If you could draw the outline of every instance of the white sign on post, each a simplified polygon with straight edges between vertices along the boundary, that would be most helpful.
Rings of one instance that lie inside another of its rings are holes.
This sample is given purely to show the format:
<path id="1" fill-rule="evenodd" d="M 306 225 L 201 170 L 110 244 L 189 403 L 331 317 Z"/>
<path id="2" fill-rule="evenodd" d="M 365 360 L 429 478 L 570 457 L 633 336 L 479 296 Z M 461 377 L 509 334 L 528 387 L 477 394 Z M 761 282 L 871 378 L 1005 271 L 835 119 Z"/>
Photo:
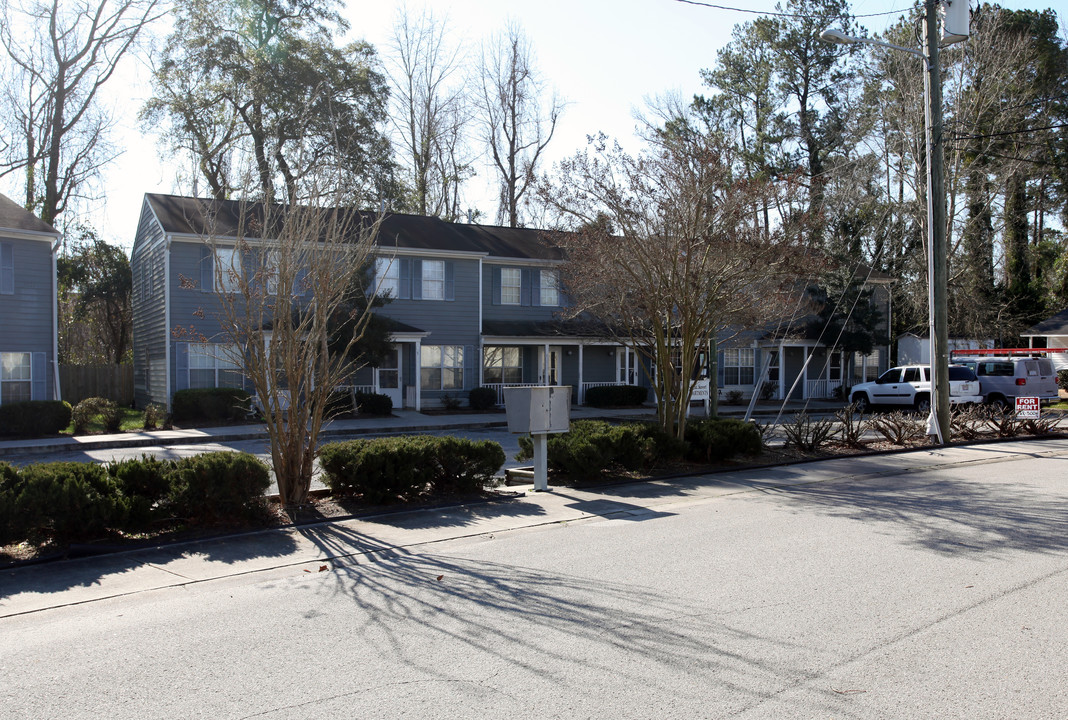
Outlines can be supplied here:
<path id="1" fill-rule="evenodd" d="M 1036 420 L 1040 418 L 1040 399 L 1037 397 L 1016 397 L 1015 404 L 1016 417 L 1019 419 L 1032 419 Z"/>

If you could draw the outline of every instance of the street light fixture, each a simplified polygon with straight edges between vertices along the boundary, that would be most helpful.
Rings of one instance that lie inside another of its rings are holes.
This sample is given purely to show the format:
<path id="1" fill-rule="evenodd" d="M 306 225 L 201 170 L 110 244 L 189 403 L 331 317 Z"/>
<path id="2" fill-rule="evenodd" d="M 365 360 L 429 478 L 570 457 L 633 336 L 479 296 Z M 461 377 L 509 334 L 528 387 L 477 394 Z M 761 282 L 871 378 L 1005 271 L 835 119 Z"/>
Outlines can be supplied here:
<path id="1" fill-rule="evenodd" d="M 943 444 L 950 438 L 948 363 L 946 215 L 943 163 L 943 126 L 941 80 L 939 73 L 939 34 L 930 31 L 937 23 L 937 0 L 925 0 L 924 51 L 875 40 L 851 36 L 838 29 L 828 28 L 819 35 L 823 41 L 839 44 L 866 44 L 885 47 L 918 56 L 925 61 L 924 83 L 927 172 L 929 318 L 931 369 L 931 406 L 928 422 L 928 434 L 936 437 L 938 443 Z M 959 14 L 962 10 L 967 18 L 968 6 L 966 0 L 951 0 L 949 12 L 953 13 L 954 32 L 945 34 L 948 41 L 956 42 L 967 38 L 967 23 L 965 19 L 964 34 L 959 33 Z"/>

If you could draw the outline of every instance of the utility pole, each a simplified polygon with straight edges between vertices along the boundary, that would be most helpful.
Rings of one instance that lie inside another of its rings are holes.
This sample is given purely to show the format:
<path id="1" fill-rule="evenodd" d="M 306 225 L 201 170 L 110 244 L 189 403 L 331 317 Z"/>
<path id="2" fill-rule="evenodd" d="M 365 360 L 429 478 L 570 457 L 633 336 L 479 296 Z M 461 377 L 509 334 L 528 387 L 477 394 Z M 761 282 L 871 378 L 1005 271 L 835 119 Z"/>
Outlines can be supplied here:
<path id="1" fill-rule="evenodd" d="M 927 157 L 929 244 L 929 273 L 930 289 L 929 298 L 931 358 L 931 399 L 932 413 L 929 434 L 935 435 L 941 444 L 950 439 L 950 419 L 948 361 L 947 257 L 946 238 L 946 208 L 944 178 L 944 145 L 942 99 L 942 85 L 940 75 L 939 50 L 940 37 L 937 0 L 925 0 L 924 32 L 926 48 L 925 86 L 927 102 Z"/>

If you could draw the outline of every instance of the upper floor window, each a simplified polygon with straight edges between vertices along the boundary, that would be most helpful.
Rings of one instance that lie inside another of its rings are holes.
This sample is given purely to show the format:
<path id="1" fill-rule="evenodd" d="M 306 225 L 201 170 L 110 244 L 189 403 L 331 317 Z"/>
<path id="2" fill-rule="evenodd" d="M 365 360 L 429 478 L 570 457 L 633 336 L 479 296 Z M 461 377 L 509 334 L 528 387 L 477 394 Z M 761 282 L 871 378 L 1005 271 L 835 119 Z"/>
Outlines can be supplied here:
<path id="1" fill-rule="evenodd" d="M 0 245 L 0 294 L 14 294 L 14 259 L 13 244 L 9 242 L 2 242 Z"/>
<path id="2" fill-rule="evenodd" d="M 422 277 L 421 279 L 422 299 L 427 300 L 441 300 L 445 299 L 445 261 L 441 260 L 422 260 Z"/>
<path id="3" fill-rule="evenodd" d="M 401 260 L 396 258 L 377 258 L 375 265 L 375 277 L 376 291 L 378 295 L 388 295 L 392 298 L 400 297 L 400 272 Z"/>
<path id="4" fill-rule="evenodd" d="M 32 398 L 31 352 L 8 352 L 0 354 L 0 404 L 28 401 Z"/>
<path id="5" fill-rule="evenodd" d="M 521 302 L 522 278 L 522 270 L 515 268 L 501 268 L 501 304 L 506 304 L 519 305 Z"/>
<path id="6" fill-rule="evenodd" d="M 559 305 L 559 272 L 555 270 L 540 270 L 540 305 L 545 306 L 555 306 Z"/>

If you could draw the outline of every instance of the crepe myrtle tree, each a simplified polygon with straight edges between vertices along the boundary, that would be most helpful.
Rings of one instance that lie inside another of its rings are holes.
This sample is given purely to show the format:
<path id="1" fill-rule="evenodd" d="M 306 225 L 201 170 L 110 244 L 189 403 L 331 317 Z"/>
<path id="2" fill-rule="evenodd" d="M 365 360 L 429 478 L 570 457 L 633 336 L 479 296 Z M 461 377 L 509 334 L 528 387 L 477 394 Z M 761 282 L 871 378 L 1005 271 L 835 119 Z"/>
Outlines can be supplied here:
<path id="1" fill-rule="evenodd" d="M 790 181 L 739 181 L 732 178 L 730 150 L 720 137 L 696 127 L 683 115 L 647 132 L 647 150 L 632 156 L 599 136 L 586 150 L 556 165 L 553 175 L 539 185 L 539 198 L 571 232 L 557 235 L 567 257 L 562 278 L 573 302 L 568 313 L 595 318 L 621 343 L 649 357 L 644 369 L 656 393 L 659 423 L 665 431 L 682 439 L 701 354 L 716 341 L 742 329 L 759 328 L 794 305 L 798 278 L 806 272 L 807 251 L 797 226 L 784 224 L 768 228 L 754 208 L 783 207 L 796 187 Z"/>
<path id="2" fill-rule="evenodd" d="M 367 361 L 367 356 L 356 351 L 372 326 L 375 289 L 365 285 L 380 217 L 332 204 L 333 195 L 319 192 L 314 203 L 289 206 L 259 202 L 239 203 L 237 212 L 223 222 L 218 215 L 212 225 L 216 229 L 203 239 L 214 255 L 214 302 L 211 309 L 200 309 L 194 314 L 203 320 L 215 315 L 222 334 L 210 339 L 232 349 L 232 365 L 240 367 L 260 402 L 271 449 L 271 461 L 282 501 L 287 508 L 305 504 L 310 487 L 321 428 L 330 415 L 330 395 Z M 202 342 L 210 340 L 196 331 L 196 323 L 172 331 Z M 353 302 L 353 288 L 366 288 L 370 296 L 366 302 Z M 182 278 L 187 287 L 196 283 Z"/>

